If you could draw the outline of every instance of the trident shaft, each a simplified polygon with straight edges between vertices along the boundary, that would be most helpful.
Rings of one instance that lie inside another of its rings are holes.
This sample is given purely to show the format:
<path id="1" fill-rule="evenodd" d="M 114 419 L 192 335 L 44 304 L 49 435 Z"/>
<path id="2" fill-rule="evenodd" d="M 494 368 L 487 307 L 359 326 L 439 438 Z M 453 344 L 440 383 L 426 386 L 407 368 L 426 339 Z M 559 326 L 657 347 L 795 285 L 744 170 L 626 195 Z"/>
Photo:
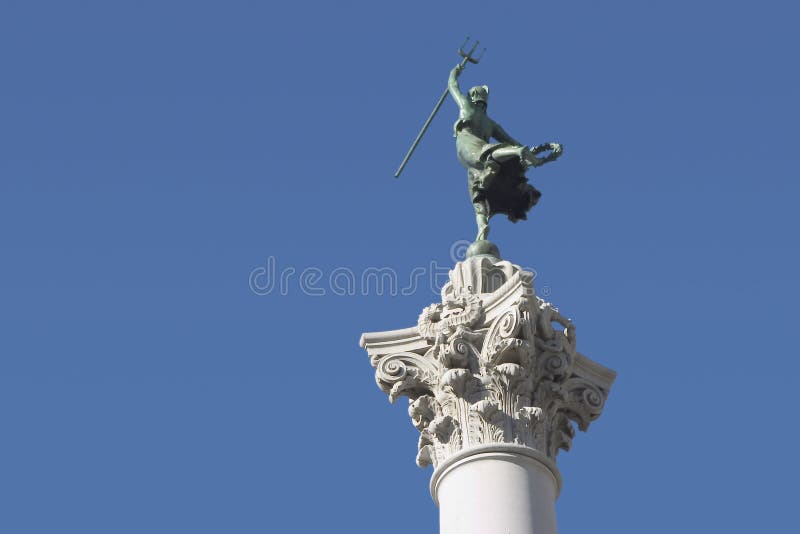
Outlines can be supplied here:
<path id="1" fill-rule="evenodd" d="M 399 167 L 394 176 L 398 178 L 428 128 L 434 117 L 442 105 L 448 94 L 448 89 L 445 90 L 433 110 L 427 119 Z M 464 43 L 459 49 L 458 53 L 463 58 L 460 64 L 461 70 L 466 66 L 467 62 L 477 64 L 485 51 L 485 47 L 481 53 L 476 59 L 473 55 L 479 44 L 479 41 L 476 41 L 469 51 L 465 53 L 464 48 L 470 40 L 468 36 Z"/>

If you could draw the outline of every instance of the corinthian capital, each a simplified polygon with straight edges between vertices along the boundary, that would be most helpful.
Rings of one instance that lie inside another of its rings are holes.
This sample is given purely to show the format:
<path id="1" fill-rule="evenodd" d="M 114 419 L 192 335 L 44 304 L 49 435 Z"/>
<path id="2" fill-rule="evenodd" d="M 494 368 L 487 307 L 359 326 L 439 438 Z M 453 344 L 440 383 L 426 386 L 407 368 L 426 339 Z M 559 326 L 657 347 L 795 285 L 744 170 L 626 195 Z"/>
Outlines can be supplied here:
<path id="1" fill-rule="evenodd" d="M 420 315 L 416 326 L 400 330 L 363 334 L 361 344 L 367 351 L 376 373 L 376 382 L 393 403 L 400 396 L 409 398 L 409 415 L 420 434 L 417 464 L 436 467 L 453 455 L 469 448 L 491 444 L 518 444 L 534 449 L 554 460 L 560 449 L 570 450 L 576 427 L 584 432 L 601 413 L 616 373 L 577 352 L 575 327 L 556 307 L 534 295 L 533 275 L 508 262 L 489 256 L 475 256 L 455 265 L 442 292 L 442 300 L 425 308 Z"/>

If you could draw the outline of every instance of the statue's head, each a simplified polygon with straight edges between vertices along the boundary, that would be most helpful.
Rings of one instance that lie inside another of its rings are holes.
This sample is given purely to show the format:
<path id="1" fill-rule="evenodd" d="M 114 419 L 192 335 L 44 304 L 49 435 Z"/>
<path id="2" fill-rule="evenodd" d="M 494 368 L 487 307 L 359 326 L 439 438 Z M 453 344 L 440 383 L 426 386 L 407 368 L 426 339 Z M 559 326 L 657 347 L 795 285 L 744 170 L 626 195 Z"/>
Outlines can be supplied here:
<path id="1" fill-rule="evenodd" d="M 482 86 L 478 86 L 472 87 L 469 91 L 469 96 L 472 103 L 478 105 L 476 104 L 483 103 L 484 109 L 488 104 L 488 98 L 489 90 L 488 86 L 484 85 Z"/>

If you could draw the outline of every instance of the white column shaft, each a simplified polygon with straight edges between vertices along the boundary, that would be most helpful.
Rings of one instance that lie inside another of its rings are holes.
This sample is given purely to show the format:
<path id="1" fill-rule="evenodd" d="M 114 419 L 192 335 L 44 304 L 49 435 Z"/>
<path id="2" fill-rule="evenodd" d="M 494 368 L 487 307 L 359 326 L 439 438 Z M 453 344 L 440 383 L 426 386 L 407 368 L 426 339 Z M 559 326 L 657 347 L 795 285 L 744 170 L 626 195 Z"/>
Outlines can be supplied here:
<path id="1" fill-rule="evenodd" d="M 443 467 L 440 473 L 434 475 L 434 483 L 432 489 L 440 507 L 440 534 L 557 534 L 555 507 L 559 483 L 550 468 L 540 461 L 527 455 L 510 452 L 495 451 L 475 454 Z"/>

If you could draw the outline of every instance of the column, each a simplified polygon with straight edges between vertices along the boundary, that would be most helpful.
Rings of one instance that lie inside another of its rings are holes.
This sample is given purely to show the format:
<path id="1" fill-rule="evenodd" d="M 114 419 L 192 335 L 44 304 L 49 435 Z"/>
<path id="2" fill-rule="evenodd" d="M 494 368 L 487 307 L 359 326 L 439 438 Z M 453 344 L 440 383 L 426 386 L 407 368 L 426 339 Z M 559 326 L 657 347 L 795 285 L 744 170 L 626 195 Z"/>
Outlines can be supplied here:
<path id="1" fill-rule="evenodd" d="M 555 502 L 562 482 L 555 462 L 559 450 L 570 450 L 576 427 L 584 432 L 600 416 L 616 373 L 577 352 L 575 326 L 552 305 L 535 295 L 532 274 L 498 257 L 496 249 L 490 253 L 474 255 L 456 264 L 441 292 L 441 301 L 424 308 L 415 327 L 362 335 L 361 346 L 366 349 L 376 373 L 376 382 L 393 403 L 398 397 L 408 397 L 411 422 L 420 431 L 416 464 L 434 467 L 430 488 L 432 496 L 440 509 L 440 534 L 556 534 Z"/>

